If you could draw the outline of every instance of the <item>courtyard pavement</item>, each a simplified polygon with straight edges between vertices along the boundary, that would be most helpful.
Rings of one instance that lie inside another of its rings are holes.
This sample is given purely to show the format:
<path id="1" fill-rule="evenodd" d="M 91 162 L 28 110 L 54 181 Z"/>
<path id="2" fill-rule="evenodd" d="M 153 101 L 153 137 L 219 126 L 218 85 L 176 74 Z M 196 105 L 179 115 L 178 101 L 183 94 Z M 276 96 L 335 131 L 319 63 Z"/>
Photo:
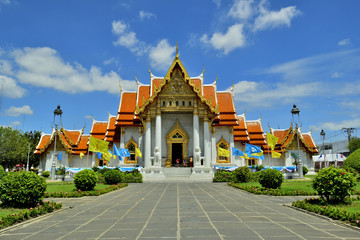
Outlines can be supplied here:
<path id="1" fill-rule="evenodd" d="M 75 199 L 53 199 L 57 202 L 63 202 L 63 210 L 0 231 L 0 239 L 106 239 L 202 239 L 206 240 L 219 239 L 289 239 L 293 240 L 300 239 L 326 240 L 331 239 L 360 239 L 360 231 L 287 207 L 282 205 L 305 197 L 278 197 L 254 195 L 230 187 L 223 183 L 145 183 L 141 184 L 131 184 L 127 187 L 98 197 L 86 197 Z"/>

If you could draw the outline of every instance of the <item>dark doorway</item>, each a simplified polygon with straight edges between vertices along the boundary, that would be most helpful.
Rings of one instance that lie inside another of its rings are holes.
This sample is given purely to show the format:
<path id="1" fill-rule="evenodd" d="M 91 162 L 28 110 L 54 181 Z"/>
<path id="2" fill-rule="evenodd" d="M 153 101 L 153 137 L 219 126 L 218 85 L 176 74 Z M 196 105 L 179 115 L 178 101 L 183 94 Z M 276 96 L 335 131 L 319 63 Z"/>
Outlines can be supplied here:
<path id="1" fill-rule="evenodd" d="M 172 146 L 172 165 L 175 166 L 180 166 L 182 163 L 182 157 L 183 159 L 182 152 L 182 143 L 173 143 Z M 177 161 L 178 158 L 178 163 Z"/>

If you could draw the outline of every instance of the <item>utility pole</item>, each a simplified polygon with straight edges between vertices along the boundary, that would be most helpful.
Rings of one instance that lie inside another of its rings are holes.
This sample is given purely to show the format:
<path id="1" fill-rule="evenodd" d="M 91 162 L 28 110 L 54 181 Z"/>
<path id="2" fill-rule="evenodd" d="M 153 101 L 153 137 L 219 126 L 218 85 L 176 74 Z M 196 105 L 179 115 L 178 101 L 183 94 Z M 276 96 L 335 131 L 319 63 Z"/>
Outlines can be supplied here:
<path id="1" fill-rule="evenodd" d="M 354 133 L 355 128 L 342 128 L 342 131 L 346 132 L 348 136 L 348 142 L 350 142 L 353 131 Z"/>

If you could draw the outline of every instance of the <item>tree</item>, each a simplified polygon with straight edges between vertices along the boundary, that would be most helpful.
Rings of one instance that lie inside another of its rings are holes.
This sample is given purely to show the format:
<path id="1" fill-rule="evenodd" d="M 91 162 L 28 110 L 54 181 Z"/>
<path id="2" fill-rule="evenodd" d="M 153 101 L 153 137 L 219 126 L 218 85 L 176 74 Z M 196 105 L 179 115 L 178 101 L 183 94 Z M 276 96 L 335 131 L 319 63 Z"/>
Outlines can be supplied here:
<path id="1" fill-rule="evenodd" d="M 355 137 L 351 139 L 348 145 L 348 149 L 350 150 L 350 153 L 354 152 L 358 149 L 360 149 L 360 138 Z"/>
<path id="2" fill-rule="evenodd" d="M 38 143 L 39 143 L 41 136 L 41 132 L 39 131 L 29 131 L 31 132 L 26 132 L 25 135 L 28 140 L 30 143 L 30 147 L 29 166 L 29 170 L 31 166 L 38 166 L 39 164 L 40 159 L 40 155 L 36 154 L 35 156 L 34 152 Z"/>
<path id="3" fill-rule="evenodd" d="M 27 160 L 29 142 L 25 135 L 18 130 L 14 129 L 10 127 L 0 127 L 0 164 L 5 167 L 11 168 L 17 164 L 25 164 Z"/>

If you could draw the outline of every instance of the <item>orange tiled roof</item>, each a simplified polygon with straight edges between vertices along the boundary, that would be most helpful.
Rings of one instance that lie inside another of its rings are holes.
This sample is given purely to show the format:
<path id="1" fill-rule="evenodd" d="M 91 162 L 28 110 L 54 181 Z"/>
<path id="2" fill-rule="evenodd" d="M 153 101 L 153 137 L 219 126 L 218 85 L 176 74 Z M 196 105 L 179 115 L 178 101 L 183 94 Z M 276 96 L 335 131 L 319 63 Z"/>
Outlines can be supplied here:
<path id="1" fill-rule="evenodd" d="M 204 86 L 203 89 L 203 94 L 205 98 L 209 101 L 211 100 L 211 103 L 213 107 L 216 107 L 216 102 L 215 87 L 211 85 L 209 86 Z"/>
<path id="2" fill-rule="evenodd" d="M 120 141 L 120 136 L 119 131 L 120 133 L 120 127 L 116 126 L 115 125 L 116 121 L 116 117 L 114 116 L 109 116 L 108 124 L 107 126 L 107 130 L 105 134 L 105 140 L 109 142 L 116 142 Z"/>
<path id="3" fill-rule="evenodd" d="M 157 89 L 160 85 L 163 80 L 163 78 L 154 78 L 156 79 L 152 79 L 151 84 L 152 84 L 151 88 L 152 90 L 151 95 L 153 95 L 155 91 L 155 89 Z"/>
<path id="4" fill-rule="evenodd" d="M 266 144 L 265 136 L 261 125 L 261 121 L 260 119 L 258 120 L 250 121 L 246 121 L 247 130 L 249 134 L 250 142 L 248 143 L 255 145 L 259 145 L 263 147 L 264 148 Z"/>
<path id="5" fill-rule="evenodd" d="M 138 96 L 137 103 L 140 108 L 144 103 L 143 100 L 147 101 L 146 100 L 150 97 L 150 86 L 140 86 L 138 89 Z"/>
<path id="6" fill-rule="evenodd" d="M 198 89 L 201 95 L 202 93 L 203 95 L 202 90 L 202 85 L 201 87 L 202 83 L 201 79 L 193 79 L 191 78 L 192 83 L 195 85 L 196 89 Z"/>
<path id="7" fill-rule="evenodd" d="M 90 135 L 93 137 L 104 140 L 107 129 L 108 122 L 93 121 L 92 130 L 91 128 Z"/>
<path id="8" fill-rule="evenodd" d="M 221 93 L 217 93 L 217 100 L 219 108 L 219 114 L 218 118 L 215 123 L 215 126 L 235 126 L 238 124 L 234 105 L 232 96 L 230 92 L 219 92 Z"/>
<path id="9" fill-rule="evenodd" d="M 135 113 L 136 103 L 137 97 L 137 93 L 133 92 L 124 92 L 123 94 L 122 92 L 121 100 L 116 120 L 115 126 L 138 126 L 139 124 L 139 118 Z"/>

